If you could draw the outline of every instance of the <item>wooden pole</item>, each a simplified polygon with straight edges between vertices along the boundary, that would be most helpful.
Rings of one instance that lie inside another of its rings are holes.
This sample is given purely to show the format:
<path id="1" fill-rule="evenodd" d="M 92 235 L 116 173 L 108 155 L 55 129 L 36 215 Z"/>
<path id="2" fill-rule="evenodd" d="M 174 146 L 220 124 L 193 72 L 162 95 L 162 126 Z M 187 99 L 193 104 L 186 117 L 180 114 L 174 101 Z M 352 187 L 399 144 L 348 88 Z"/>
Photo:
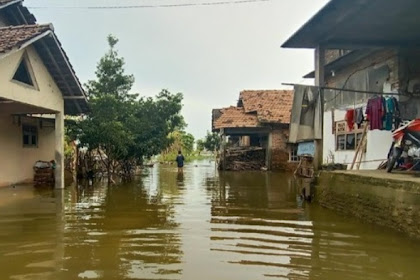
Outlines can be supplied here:
<path id="1" fill-rule="evenodd" d="M 355 164 L 358 156 L 363 146 L 364 140 L 366 136 L 367 133 L 368 123 L 365 123 L 365 126 L 363 130 L 362 137 L 360 141 L 357 146 L 355 154 L 351 165 L 350 170 L 353 170 Z M 359 169 L 361 161 L 361 157 L 360 160 L 360 162 L 358 164 L 358 169 Z M 357 137 L 357 135 L 354 136 Z"/>

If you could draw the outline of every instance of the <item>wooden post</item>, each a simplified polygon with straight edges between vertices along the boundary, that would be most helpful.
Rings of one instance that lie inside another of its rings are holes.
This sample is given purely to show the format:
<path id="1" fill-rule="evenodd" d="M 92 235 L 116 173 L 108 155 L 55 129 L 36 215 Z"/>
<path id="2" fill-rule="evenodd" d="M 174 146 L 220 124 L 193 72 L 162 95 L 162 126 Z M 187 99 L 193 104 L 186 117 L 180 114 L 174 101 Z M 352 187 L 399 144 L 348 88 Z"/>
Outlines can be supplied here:
<path id="1" fill-rule="evenodd" d="M 315 149 L 314 166 L 315 170 L 320 170 L 323 163 L 323 141 L 324 133 L 323 129 L 324 125 L 324 96 L 323 89 L 320 89 L 321 109 L 321 132 L 322 138 L 318 140 L 315 140 Z M 318 46 L 315 50 L 315 85 L 321 87 L 325 86 L 325 76 L 324 72 L 325 58 L 325 50 L 322 46 Z"/>
<path id="2" fill-rule="evenodd" d="M 367 129 L 369 124 L 365 122 L 365 126 L 363 130 L 362 137 L 359 142 L 357 146 L 353 160 L 351 165 L 350 170 L 353 170 L 355 164 L 359 155 L 359 153 L 363 154 L 363 152 L 364 144 L 367 132 Z M 357 169 L 359 170 L 362 157 L 361 155 L 360 157 L 360 161 L 358 162 Z M 356 136 L 357 138 L 357 135 Z"/>
<path id="3" fill-rule="evenodd" d="M 226 170 L 226 137 L 224 129 L 223 128 L 220 130 L 221 136 L 221 143 L 220 148 L 221 146 L 221 151 L 222 169 L 223 171 Z"/>
<path id="4" fill-rule="evenodd" d="M 272 138 L 272 131 L 270 131 L 270 133 L 268 135 L 267 147 L 266 152 L 266 166 L 270 171 L 272 168 L 272 151 L 273 147 Z"/>

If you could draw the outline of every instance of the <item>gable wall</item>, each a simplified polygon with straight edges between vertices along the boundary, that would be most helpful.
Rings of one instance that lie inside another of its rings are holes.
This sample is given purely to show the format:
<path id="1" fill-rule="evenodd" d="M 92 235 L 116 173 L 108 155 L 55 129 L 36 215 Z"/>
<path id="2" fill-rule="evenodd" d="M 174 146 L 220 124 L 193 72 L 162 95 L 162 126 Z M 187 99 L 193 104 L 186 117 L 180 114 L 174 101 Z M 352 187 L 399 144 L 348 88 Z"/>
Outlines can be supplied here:
<path id="1" fill-rule="evenodd" d="M 57 112 L 62 112 L 64 109 L 64 101 L 61 92 L 36 51 L 32 46 L 26 48 L 30 64 L 32 67 L 38 89 L 37 89 L 11 81 L 24 53 L 24 49 L 5 57 L 1 59 L 1 54 L 0 57 L 0 97 L 2 97 L 22 103 L 34 105 L 38 107 L 53 110 Z"/>

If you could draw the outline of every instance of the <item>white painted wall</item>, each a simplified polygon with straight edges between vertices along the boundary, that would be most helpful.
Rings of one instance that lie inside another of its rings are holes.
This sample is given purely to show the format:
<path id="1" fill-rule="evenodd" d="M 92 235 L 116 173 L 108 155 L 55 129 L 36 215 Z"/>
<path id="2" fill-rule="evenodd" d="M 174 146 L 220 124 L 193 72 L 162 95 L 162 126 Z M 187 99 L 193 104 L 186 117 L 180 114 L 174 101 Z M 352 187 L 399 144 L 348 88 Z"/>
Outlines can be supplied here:
<path id="1" fill-rule="evenodd" d="M 7 186 L 13 184 L 24 182 L 32 182 L 33 178 L 33 170 L 32 168 L 37 160 L 49 161 L 55 159 L 55 132 L 54 128 L 48 127 L 40 128 L 36 120 L 30 119 L 22 120 L 22 123 L 24 123 L 38 126 L 38 148 L 24 148 L 23 145 L 22 127 L 17 124 L 13 124 L 13 118 L 10 116 L 0 116 L 0 186 Z"/>
<path id="2" fill-rule="evenodd" d="M 361 164 L 360 169 L 377 169 L 382 160 L 386 159 L 390 147 L 392 142 L 392 135 L 391 131 L 372 130 L 374 131 L 368 131 L 367 136 L 367 144 L 366 153 L 362 159 L 362 161 L 369 161 Z M 334 162 L 338 163 L 351 165 L 356 151 L 336 151 L 336 141 L 335 134 L 332 133 L 332 115 L 330 111 L 324 113 L 324 135 L 323 158 L 324 163 L 331 163 L 330 153 L 334 156 Z M 335 110 L 335 121 L 343 121 L 346 113 L 346 110 Z"/>
<path id="3" fill-rule="evenodd" d="M 24 53 L 24 50 L 22 50 L 0 59 L 0 97 L 2 97 L 22 103 L 34 105 L 41 108 L 51 109 L 57 112 L 64 112 L 64 101 L 61 93 L 55 82 L 49 73 L 38 54 L 32 46 L 26 47 L 26 49 L 34 74 L 37 83 L 38 89 L 33 88 L 28 86 L 24 86 L 18 83 L 11 81 Z"/>
<path id="4" fill-rule="evenodd" d="M 38 129 L 38 148 L 23 148 L 22 131 L 21 126 L 14 124 L 10 115 L 0 114 L 0 186 L 8 185 L 23 182 L 31 182 L 33 179 L 33 166 L 37 160 L 43 160 L 48 161 L 55 159 L 57 162 L 56 182 L 58 187 L 63 188 L 62 176 L 63 172 L 63 142 L 64 144 L 63 121 L 61 117 L 57 132 L 52 128 L 48 128 Z M 28 46 L 26 50 L 30 64 L 31 64 L 37 85 L 37 88 L 27 86 L 11 81 L 24 53 L 24 49 L 0 59 L 0 96 L 23 104 L 28 104 L 57 112 L 64 113 L 64 101 L 61 93 L 55 82 L 49 73 L 40 57 L 32 46 Z"/>

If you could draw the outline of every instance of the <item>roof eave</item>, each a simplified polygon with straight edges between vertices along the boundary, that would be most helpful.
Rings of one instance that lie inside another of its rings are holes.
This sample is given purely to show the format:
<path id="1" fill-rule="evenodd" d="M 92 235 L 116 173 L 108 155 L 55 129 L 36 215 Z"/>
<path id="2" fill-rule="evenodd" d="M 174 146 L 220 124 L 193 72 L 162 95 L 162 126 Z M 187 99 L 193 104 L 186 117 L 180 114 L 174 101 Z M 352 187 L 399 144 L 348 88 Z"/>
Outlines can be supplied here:
<path id="1" fill-rule="evenodd" d="M 14 0 L 16 1 L 12 1 L 4 4 L 0 4 L 0 10 L 2 9 L 10 6 L 16 4 L 23 2 L 23 0 Z"/>
<path id="2" fill-rule="evenodd" d="M 287 39 L 281 46 L 281 48 L 307 48 L 311 49 L 317 47 L 316 44 L 307 44 L 299 43 L 299 39 L 297 38 L 301 37 L 302 32 L 303 33 L 315 23 L 320 20 L 319 19 L 332 4 L 333 0 L 331 0 L 319 11 L 313 16 L 302 26 Z"/>

